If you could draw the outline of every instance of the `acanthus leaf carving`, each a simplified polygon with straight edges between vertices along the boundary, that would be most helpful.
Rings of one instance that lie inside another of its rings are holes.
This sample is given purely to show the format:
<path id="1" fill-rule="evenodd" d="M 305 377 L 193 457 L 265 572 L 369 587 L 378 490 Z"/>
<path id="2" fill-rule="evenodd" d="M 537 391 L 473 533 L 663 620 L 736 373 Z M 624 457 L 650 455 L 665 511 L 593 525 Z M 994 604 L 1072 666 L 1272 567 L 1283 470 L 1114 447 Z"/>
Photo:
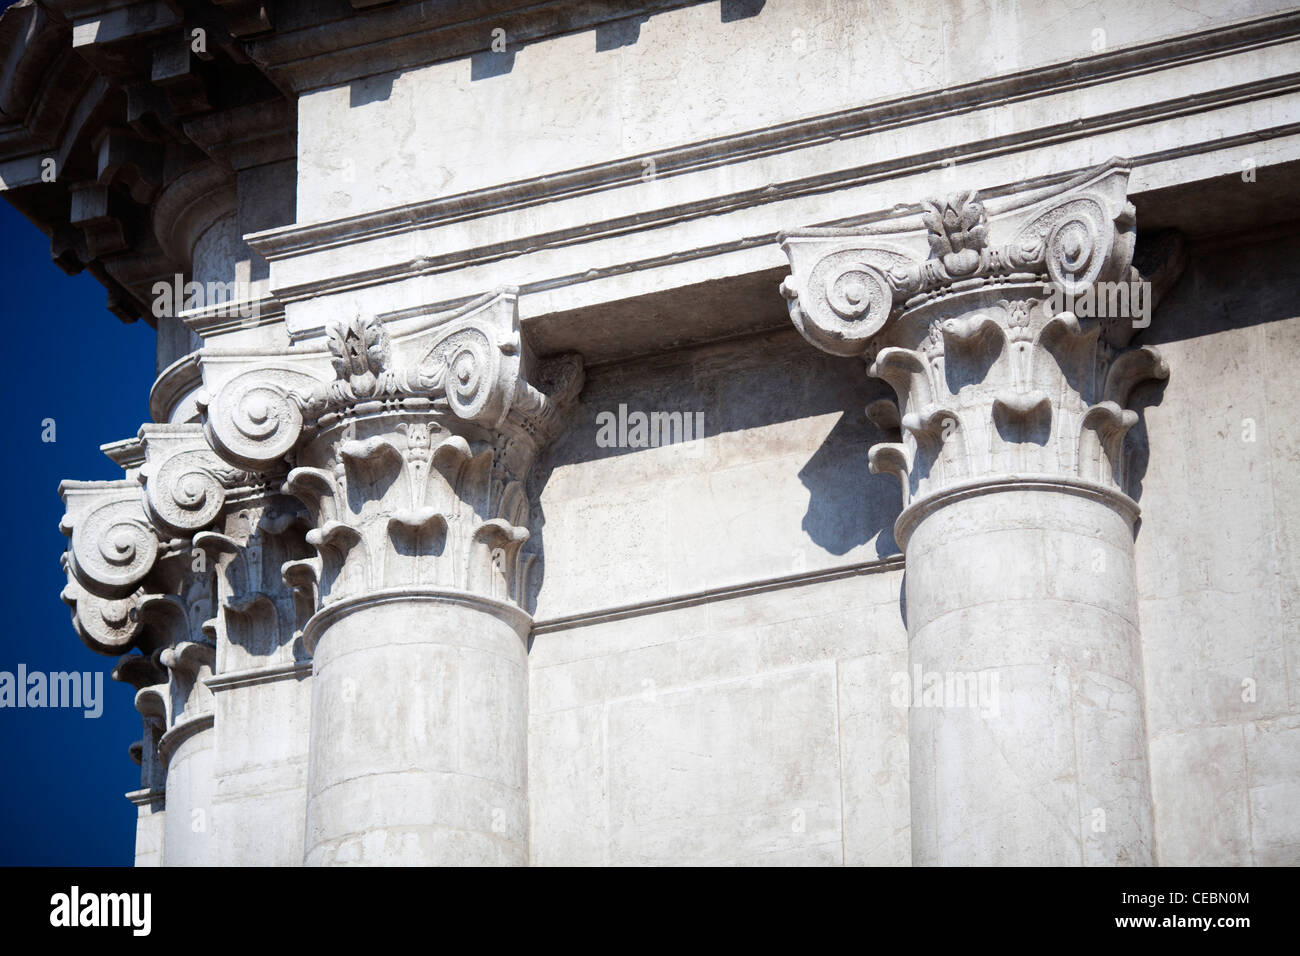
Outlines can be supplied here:
<path id="1" fill-rule="evenodd" d="M 870 457 L 872 470 L 899 475 L 906 507 L 956 484 L 1032 476 L 1054 481 L 1086 482 L 1122 497 L 1127 491 L 1125 437 L 1139 419 L 1123 407 L 1137 382 L 1165 377 L 1167 369 L 1152 348 L 1119 352 L 1150 317 L 1074 311 L 1076 296 L 1097 303 L 1102 286 L 1144 281 L 1131 266 L 1136 242 L 1135 214 L 1126 196 L 1128 170 L 1121 161 L 1112 161 L 1056 187 L 1011 197 L 987 208 L 974 190 L 923 203 L 919 231 L 906 222 L 898 229 L 815 229 L 781 235 L 793 274 L 782 285 L 796 327 L 812 342 L 832 354 L 862 356 L 871 375 L 888 381 L 897 395 L 901 441 L 875 446 Z M 1112 295 L 1108 301 L 1137 302 L 1135 295 Z"/>
<path id="2" fill-rule="evenodd" d="M 320 607 L 382 588 L 414 585 L 465 590 L 519 602 L 524 594 L 522 548 L 529 536 L 525 478 L 540 448 L 556 437 L 583 384 L 582 361 L 574 354 L 537 361 L 521 340 L 514 289 L 485 296 L 415 333 L 393 333 L 377 318 L 357 315 L 327 327 L 325 349 L 301 353 L 294 363 L 255 363 L 250 356 L 211 352 L 203 368 L 212 397 L 206 404 L 206 428 L 215 451 L 235 466 L 267 468 L 286 460 L 290 467 L 282 489 L 306 504 L 312 526 L 305 539 L 317 552 L 314 562 L 285 562 L 281 568 L 299 600 L 312 595 Z"/>

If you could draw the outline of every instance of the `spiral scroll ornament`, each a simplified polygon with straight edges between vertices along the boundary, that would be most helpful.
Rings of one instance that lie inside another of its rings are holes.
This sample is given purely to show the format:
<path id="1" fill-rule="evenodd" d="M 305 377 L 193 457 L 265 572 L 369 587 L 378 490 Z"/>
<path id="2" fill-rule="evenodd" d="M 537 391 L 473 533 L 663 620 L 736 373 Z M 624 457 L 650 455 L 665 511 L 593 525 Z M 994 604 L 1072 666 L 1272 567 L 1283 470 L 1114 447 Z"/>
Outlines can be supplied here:
<path id="1" fill-rule="evenodd" d="M 77 520 L 73 530 L 70 550 L 73 573 L 79 583 L 92 593 L 107 598 L 123 598 L 131 594 L 153 566 L 157 556 L 158 541 L 155 533 L 144 520 L 138 502 L 129 499 L 111 502 L 87 513 Z"/>
<path id="2" fill-rule="evenodd" d="M 146 482 L 146 498 L 151 519 L 158 525 L 178 535 L 188 535 L 205 528 L 215 520 L 225 503 L 225 490 L 217 476 L 206 465 L 202 451 L 174 455 L 162 463 Z"/>
<path id="3" fill-rule="evenodd" d="M 105 599 L 89 593 L 73 581 L 63 591 L 63 600 L 72 607 L 74 628 L 82 640 L 91 650 L 104 654 L 121 654 L 130 650 L 142 627 L 137 614 L 138 595 L 117 599 Z"/>
<path id="4" fill-rule="evenodd" d="M 225 384 L 208 408 L 205 430 L 212 447 L 226 460 L 253 471 L 267 471 L 294 448 L 300 438 L 303 426 L 302 407 L 292 394 L 296 388 L 308 393 L 321 384 L 313 376 L 296 369 L 253 369 L 239 375 Z"/>
<path id="5" fill-rule="evenodd" d="M 1068 294 L 1080 294 L 1097 281 L 1110 256 L 1115 228 L 1106 220 L 1102 206 L 1090 199 L 1076 199 L 1057 208 L 1035 222 L 1029 229 L 1045 237 L 1045 251 L 1046 265 L 1051 282 Z"/>
<path id="6" fill-rule="evenodd" d="M 836 354 L 851 355 L 862 353 L 868 340 L 883 328 L 893 311 L 893 290 L 880 269 L 864 260 L 859 250 L 845 250 L 828 254 L 817 262 L 800 288 L 794 288 L 793 279 L 787 281 L 784 290 L 791 303 L 791 316 L 798 330 L 814 344 Z"/>
<path id="7" fill-rule="evenodd" d="M 430 357 L 444 362 L 446 368 L 445 387 L 448 404 L 458 417 L 468 420 L 480 419 L 496 395 L 501 363 L 499 351 L 482 331 L 475 329 L 463 329 L 450 335 L 435 347 Z"/>

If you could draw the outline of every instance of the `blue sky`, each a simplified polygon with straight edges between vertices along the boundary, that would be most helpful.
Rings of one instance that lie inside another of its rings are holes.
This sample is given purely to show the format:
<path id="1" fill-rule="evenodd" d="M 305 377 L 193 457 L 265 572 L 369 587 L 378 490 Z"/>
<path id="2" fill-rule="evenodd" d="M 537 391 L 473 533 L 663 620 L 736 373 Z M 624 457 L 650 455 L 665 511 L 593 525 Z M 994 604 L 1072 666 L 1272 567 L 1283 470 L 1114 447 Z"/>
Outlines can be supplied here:
<path id="1" fill-rule="evenodd" d="M 0 475 L 5 522 L 4 617 L 0 632 L 0 671 L 15 672 L 20 662 L 31 671 L 102 671 L 105 697 L 102 717 L 88 720 L 80 709 L 0 709 L 0 763 L 6 778 L 0 788 L 0 865 L 131 865 L 133 856 L 135 810 L 122 796 L 139 785 L 139 769 L 129 758 L 128 746 L 141 736 L 131 688 L 108 678 L 115 659 L 93 653 L 78 640 L 59 595 L 65 581 L 59 558 L 67 541 L 57 528 L 63 509 L 57 490 L 61 478 L 106 479 L 122 477 L 120 469 L 99 451 L 100 444 L 133 436 L 148 418 L 147 399 L 153 378 L 155 334 L 143 321 L 125 325 L 105 309 L 105 289 L 88 274 L 68 277 L 50 261 L 48 239 L 7 203 L 0 201 L 0 277 L 3 281 L 0 310 L 10 334 L 11 360 L 5 363 L 0 438 L 7 459 Z M 55 420 L 55 442 L 42 442 L 42 420 Z"/>

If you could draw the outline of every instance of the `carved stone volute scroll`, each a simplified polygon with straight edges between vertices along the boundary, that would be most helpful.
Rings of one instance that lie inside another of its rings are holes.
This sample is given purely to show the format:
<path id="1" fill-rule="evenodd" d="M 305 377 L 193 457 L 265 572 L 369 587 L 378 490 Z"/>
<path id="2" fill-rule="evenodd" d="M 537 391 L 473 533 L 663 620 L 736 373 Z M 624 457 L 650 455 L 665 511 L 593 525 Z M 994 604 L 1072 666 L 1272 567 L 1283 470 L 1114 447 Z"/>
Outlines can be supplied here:
<path id="1" fill-rule="evenodd" d="M 67 509 L 59 527 L 70 539 L 67 555 L 67 570 L 84 590 L 103 598 L 120 599 L 131 595 L 152 569 L 158 553 L 158 538 L 141 505 L 139 484 L 130 478 L 110 481 L 64 481 L 59 488 Z"/>
<path id="2" fill-rule="evenodd" d="M 205 404 L 205 426 L 211 446 L 229 463 L 262 472 L 282 465 L 287 455 L 345 416 L 365 415 L 379 410 L 437 413 L 450 427 L 458 423 L 490 430 L 505 428 L 512 420 L 523 429 L 546 430 L 548 401 L 528 385 L 524 349 L 519 335 L 516 292 L 508 290 L 485 296 L 455 312 L 429 332 L 393 340 L 378 319 L 358 317 L 332 324 L 328 331 L 328 350 L 302 354 L 295 362 L 252 363 L 212 385 L 213 375 L 221 375 L 219 361 L 204 366 L 211 396 Z"/>
<path id="3" fill-rule="evenodd" d="M 249 478 L 248 474 L 231 467 L 210 449 L 200 426 L 186 424 L 151 424 L 142 427 L 140 435 L 147 458 L 139 473 L 145 489 L 145 508 L 152 525 L 162 534 L 180 537 L 189 536 L 211 526 L 221 512 L 226 500 L 227 489 Z"/>
<path id="4" fill-rule="evenodd" d="M 71 607 L 74 629 L 89 648 L 101 654 L 122 655 L 113 676 L 134 686 L 145 734 L 130 750 L 142 767 L 142 786 L 147 790 L 161 788 L 167 753 L 158 749 L 169 739 L 175 739 L 178 719 L 183 715 L 190 732 L 211 723 L 210 695 L 202 684 L 204 662 L 213 652 L 214 575 L 204 560 L 196 560 L 190 534 L 214 521 L 226 501 L 226 485 L 242 477 L 208 449 L 201 428 L 195 425 L 145 425 L 138 437 L 103 449 L 127 471 L 123 479 L 93 482 L 64 481 L 60 487 L 67 508 L 60 527 L 71 538 L 63 560 L 68 579 L 61 597 Z"/>

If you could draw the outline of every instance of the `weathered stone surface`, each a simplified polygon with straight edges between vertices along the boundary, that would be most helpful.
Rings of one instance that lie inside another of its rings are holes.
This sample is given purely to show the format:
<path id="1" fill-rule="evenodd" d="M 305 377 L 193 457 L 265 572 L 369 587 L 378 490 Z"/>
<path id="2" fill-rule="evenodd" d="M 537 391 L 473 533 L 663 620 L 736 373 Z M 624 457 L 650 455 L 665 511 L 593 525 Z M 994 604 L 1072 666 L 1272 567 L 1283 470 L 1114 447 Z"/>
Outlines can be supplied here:
<path id="1" fill-rule="evenodd" d="M 64 483 L 67 587 L 76 633 L 138 693 L 137 864 L 1295 864 L 1300 637 L 1296 288 L 1300 15 L 1280 1 L 995 4 L 821 2 L 445 3 L 48 2 L 19 1 L 0 15 L 0 192 L 48 233 L 55 261 L 103 283 L 112 313 L 156 326 L 158 376 L 139 435 L 106 447 L 122 479 Z M 1099 316 L 1069 299 L 1123 290 L 1137 314 Z"/>

